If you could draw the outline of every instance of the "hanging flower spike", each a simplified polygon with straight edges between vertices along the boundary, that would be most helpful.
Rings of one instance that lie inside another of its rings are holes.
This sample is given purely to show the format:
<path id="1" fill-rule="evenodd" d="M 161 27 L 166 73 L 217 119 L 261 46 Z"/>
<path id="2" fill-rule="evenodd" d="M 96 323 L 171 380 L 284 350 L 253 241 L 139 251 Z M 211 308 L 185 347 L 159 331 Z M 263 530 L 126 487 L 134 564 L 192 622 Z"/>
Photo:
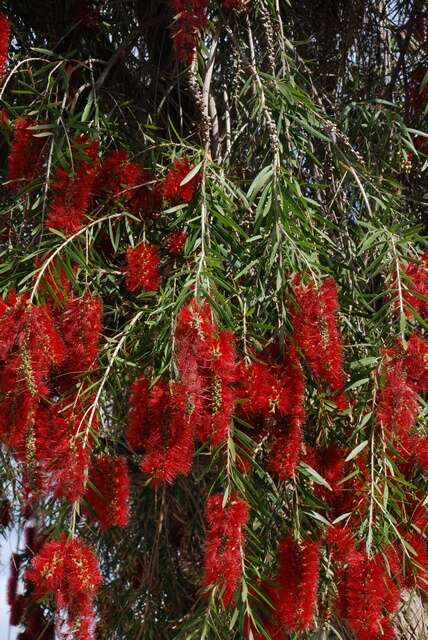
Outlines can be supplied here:
<path id="1" fill-rule="evenodd" d="M 191 411 L 187 404 L 185 390 L 181 384 L 177 382 L 169 385 L 163 380 L 157 382 L 153 387 L 149 388 L 149 382 L 143 374 L 133 383 L 130 399 L 130 407 L 128 421 L 127 440 L 134 450 L 144 452 L 144 456 L 140 466 L 141 470 L 151 476 L 151 480 L 154 485 L 164 482 L 172 482 L 177 476 L 189 473 L 191 469 L 193 453 L 193 424 Z"/>
<path id="2" fill-rule="evenodd" d="M 141 169 L 138 164 L 132 163 L 129 159 L 129 154 L 123 150 L 118 150 L 110 153 L 106 156 L 101 165 L 100 170 L 95 182 L 94 188 L 94 192 L 101 195 L 106 195 L 116 200 L 121 199 L 126 202 L 130 200 L 135 194 L 135 188 L 141 183 Z"/>
<path id="3" fill-rule="evenodd" d="M 96 557 L 90 548 L 82 541 L 76 538 L 70 539 L 63 532 L 59 539 L 47 542 L 33 559 L 31 565 L 26 572 L 26 579 L 34 585 L 34 593 L 37 598 L 52 596 L 57 609 L 58 624 L 57 633 L 63 621 L 73 633 L 76 640 L 93 640 L 94 614 L 93 603 L 97 590 L 102 581 Z M 61 619 L 65 614 L 65 620 Z"/>
<path id="4" fill-rule="evenodd" d="M 305 631 L 311 629 L 313 624 L 317 605 L 317 594 L 319 574 L 320 556 L 319 543 L 307 540 L 299 544 L 288 536 L 281 540 L 279 548 L 278 593 L 278 615 L 285 629 L 289 632 Z"/>
<path id="5" fill-rule="evenodd" d="M 94 297 L 89 293 L 85 293 L 82 298 L 71 297 L 59 318 L 58 322 L 66 349 L 66 357 L 63 370 L 69 373 L 76 374 L 87 371 L 93 368 L 99 355 L 101 335 L 103 324 L 103 311 L 102 302 L 99 297 Z"/>
<path id="6" fill-rule="evenodd" d="M 156 247 L 145 242 L 141 242 L 134 248 L 129 248 L 127 252 L 127 264 L 124 270 L 126 277 L 126 285 L 129 291 L 133 293 L 137 293 L 143 290 L 148 291 L 156 291 L 160 285 L 160 275 L 159 271 L 160 261 L 159 251 Z"/>
<path id="7" fill-rule="evenodd" d="M 420 262 L 409 261 L 407 265 L 403 268 L 404 277 L 402 283 L 402 293 L 405 306 L 405 312 L 407 317 L 412 320 L 414 315 L 412 309 L 418 313 L 424 321 L 428 321 L 428 249 L 420 257 Z M 394 282 L 396 288 L 396 276 Z"/>
<path id="8" fill-rule="evenodd" d="M 209 406 L 210 422 L 206 422 L 206 428 L 203 424 L 197 433 L 202 440 L 209 439 L 215 446 L 226 441 L 232 421 L 237 395 L 236 391 L 237 373 L 235 345 L 235 337 L 231 331 L 221 331 L 218 338 L 212 340 L 209 349 L 209 355 L 210 359 L 207 367 L 209 371 L 209 391 L 210 395 Z"/>
<path id="9" fill-rule="evenodd" d="M 164 198 L 174 203 L 190 203 L 194 197 L 201 180 L 201 173 L 200 171 L 188 181 L 184 184 L 182 184 L 192 169 L 188 158 L 184 157 L 174 161 L 167 174 L 164 180 L 162 190 Z"/>
<path id="10" fill-rule="evenodd" d="M 162 387 L 162 395 L 160 396 L 161 414 L 150 412 L 150 418 L 144 426 L 147 431 L 147 437 L 144 457 L 140 467 L 143 472 L 149 474 L 153 485 L 165 482 L 171 483 L 180 475 L 187 475 L 191 470 L 194 446 L 193 433 L 193 423 L 191 410 L 187 405 L 185 386 L 175 381 L 167 391 L 166 385 Z"/>
<path id="11" fill-rule="evenodd" d="M 85 222 L 87 210 L 88 210 L 98 169 L 98 152 L 99 146 L 98 142 L 89 140 L 84 135 L 75 141 L 85 159 L 75 159 L 76 166 L 74 175 L 61 167 L 57 168 L 52 188 L 53 197 L 46 221 L 46 227 L 62 230 L 68 237 L 77 232 Z"/>
<path id="12" fill-rule="evenodd" d="M 98 422 L 96 414 L 90 422 L 93 397 L 84 397 L 84 390 L 80 395 L 63 402 L 47 406 L 41 406 L 36 415 L 34 430 L 35 463 L 34 480 L 36 488 L 42 495 L 51 494 L 59 498 L 64 498 L 71 502 L 78 500 L 84 492 L 87 479 L 91 453 L 94 444 L 92 433 L 98 431 Z"/>
<path id="13" fill-rule="evenodd" d="M 346 379 L 343 369 L 343 344 L 337 318 L 339 306 L 336 285 L 333 278 L 327 278 L 318 290 L 314 283 L 304 285 L 295 280 L 293 284 L 293 289 L 297 304 L 297 307 L 291 309 L 291 316 L 294 333 L 294 337 L 298 347 L 302 350 L 313 375 L 326 383 L 333 395 L 333 400 L 341 410 L 348 406 L 348 401 L 342 391 Z"/>
<path id="14" fill-rule="evenodd" d="M 89 515 L 96 518 L 99 522 L 102 529 L 106 529 L 114 526 L 125 527 L 129 518 L 129 480 L 127 463 L 125 457 L 117 457 L 101 454 L 94 459 L 90 468 L 88 482 L 85 497 L 90 507 L 88 511 Z"/>
<path id="15" fill-rule="evenodd" d="M 416 421 L 419 405 L 419 399 L 418 394 L 426 392 L 428 385 L 428 370 L 426 364 L 428 360 L 428 343 L 422 338 L 413 333 L 408 342 L 407 351 L 404 351 L 402 344 L 399 340 L 392 348 L 385 350 L 384 376 L 385 380 L 380 390 L 376 411 L 377 418 L 388 437 L 393 437 L 401 438 L 409 434 Z"/>
<path id="16" fill-rule="evenodd" d="M 191 64 L 194 57 L 200 31 L 205 28 L 207 21 L 207 0 L 169 0 L 170 6 L 175 15 L 175 19 L 172 26 L 173 40 L 177 58 L 184 63 Z"/>
<path id="17" fill-rule="evenodd" d="M 208 589 L 212 590 L 215 586 L 219 588 L 224 606 L 228 606 L 232 603 L 235 592 L 242 575 L 243 549 L 245 542 L 244 529 L 247 523 L 249 514 L 249 506 L 236 494 L 232 494 L 226 507 L 222 507 L 223 499 L 223 494 L 215 494 L 208 498 L 206 508 L 206 526 L 207 530 L 205 548 L 203 585 Z"/>
<path id="18" fill-rule="evenodd" d="M 0 317 L 0 361 L 2 365 L 0 369 L 0 433 L 4 443 L 19 455 L 26 455 L 27 447 L 27 436 L 31 437 L 31 432 L 36 410 L 41 398 L 49 392 L 49 374 L 62 363 L 65 357 L 64 346 L 55 326 L 48 307 L 44 305 L 37 306 L 30 304 L 26 296 L 11 295 Z"/>
<path id="19" fill-rule="evenodd" d="M 25 117 L 21 117 L 16 120 L 14 130 L 14 136 L 8 159 L 8 172 L 9 188 L 15 190 L 25 187 L 39 176 L 42 168 L 44 157 L 44 151 L 46 143 L 46 138 L 38 138 L 34 136 L 34 132 L 31 128 L 36 124 L 32 119 Z"/>
<path id="20" fill-rule="evenodd" d="M 9 18 L 3 14 L 0 14 L 0 81 L 4 76 L 8 60 L 8 52 L 10 43 L 11 29 Z"/>
<path id="21" fill-rule="evenodd" d="M 336 570 L 338 589 L 338 598 L 336 604 L 338 613 L 346 622 L 357 640 L 369 640 L 387 637 L 391 629 L 390 614 L 395 612 L 399 604 L 400 592 L 387 571 L 383 557 L 379 554 L 369 559 L 365 553 L 354 549 L 349 555 L 345 566 L 339 566 Z"/>
<path id="22" fill-rule="evenodd" d="M 170 255 L 175 256 L 182 254 L 183 249 L 188 237 L 186 231 L 176 231 L 178 232 L 173 232 L 168 235 L 166 243 L 167 250 Z"/>

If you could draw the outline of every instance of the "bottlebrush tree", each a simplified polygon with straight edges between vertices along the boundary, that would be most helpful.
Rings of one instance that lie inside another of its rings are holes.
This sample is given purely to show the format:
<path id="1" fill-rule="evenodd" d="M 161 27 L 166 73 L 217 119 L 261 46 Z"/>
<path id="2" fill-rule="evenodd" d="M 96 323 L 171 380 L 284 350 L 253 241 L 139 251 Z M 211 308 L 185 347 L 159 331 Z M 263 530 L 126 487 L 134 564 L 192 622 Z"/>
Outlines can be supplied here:
<path id="1" fill-rule="evenodd" d="M 428 16 L 422 3 L 399 0 L 381 3 L 320 3 L 290 0 L 12 0 L 3 2 L 0 18 L 1 177 L 0 262 L 0 354 L 1 534 L 16 540 L 7 590 L 10 620 L 20 639 L 168 640 L 330 638 L 381 640 L 409 637 L 402 620 L 413 601 L 419 603 L 420 617 L 411 623 L 423 636 L 423 605 L 428 601 L 427 394 L 428 253 L 426 231 Z"/>

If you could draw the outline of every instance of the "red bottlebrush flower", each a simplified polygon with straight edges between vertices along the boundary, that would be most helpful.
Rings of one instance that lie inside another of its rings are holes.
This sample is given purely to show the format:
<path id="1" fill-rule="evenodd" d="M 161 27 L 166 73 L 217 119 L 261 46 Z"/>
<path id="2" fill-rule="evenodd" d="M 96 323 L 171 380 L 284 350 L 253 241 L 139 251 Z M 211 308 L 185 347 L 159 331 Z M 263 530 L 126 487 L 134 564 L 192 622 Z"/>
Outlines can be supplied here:
<path id="1" fill-rule="evenodd" d="M 85 496 L 90 508 L 88 511 L 89 515 L 94 515 L 99 522 L 102 529 L 106 529 L 112 526 L 125 527 L 129 518 L 129 480 L 127 464 L 125 457 L 117 457 L 101 454 L 94 459 L 89 472 L 89 480 Z"/>
<path id="2" fill-rule="evenodd" d="M 407 351 L 404 360 L 404 367 L 408 379 L 415 387 L 418 393 L 426 393 L 428 390 L 428 342 L 423 338 L 415 333 L 413 333 L 409 338 L 407 346 Z"/>
<path id="3" fill-rule="evenodd" d="M 241 371 L 242 394 L 245 400 L 242 406 L 246 421 L 259 425 L 261 431 L 259 435 L 268 437 L 271 449 L 268 459 L 268 468 L 284 480 L 293 476 L 301 454 L 302 442 L 302 426 L 305 418 L 304 401 L 305 385 L 302 369 L 296 348 L 289 342 L 284 357 L 280 357 L 276 346 L 262 353 L 263 362 L 253 362 Z"/>
<path id="4" fill-rule="evenodd" d="M 11 28 L 10 22 L 8 18 L 4 15 L 0 13 L 0 80 L 4 75 L 8 60 L 8 51 L 10 42 Z"/>
<path id="5" fill-rule="evenodd" d="M 127 252 L 127 265 L 124 270 L 126 277 L 126 285 L 129 291 L 136 294 L 142 290 L 149 291 L 154 291 L 158 289 L 160 284 L 160 275 L 159 270 L 160 260 L 158 248 L 145 242 L 141 242 L 134 248 L 129 248 Z"/>
<path id="6" fill-rule="evenodd" d="M 387 571 L 383 557 L 379 554 L 369 559 L 366 554 L 354 549 L 348 557 L 346 565 L 337 567 L 336 577 L 338 586 L 338 599 L 336 605 L 339 615 L 348 625 L 355 636 L 356 640 L 370 640 L 374 638 L 382 638 L 384 628 L 387 633 L 390 629 L 389 614 L 395 611 L 399 602 L 399 591 Z"/>
<path id="7" fill-rule="evenodd" d="M 169 0 L 170 5 L 175 14 L 175 20 L 172 26 L 173 40 L 177 57 L 181 61 L 190 64 L 194 57 L 197 44 L 199 31 L 203 29 L 207 23 L 207 0 Z"/>
<path id="8" fill-rule="evenodd" d="M 205 301 L 201 303 L 194 299 L 190 303 L 181 309 L 177 321 L 177 338 L 182 341 L 187 340 L 190 342 L 199 341 L 205 344 L 207 340 L 212 334 L 217 332 L 217 328 L 213 318 L 212 311 L 209 304 Z"/>
<path id="9" fill-rule="evenodd" d="M 379 422 L 387 435 L 399 437 L 407 436 L 415 423 L 418 411 L 419 403 L 418 393 L 425 393 L 428 387 L 428 372 L 426 364 L 428 357 L 428 343 L 414 333 L 409 340 L 406 352 L 400 342 L 385 351 L 384 375 L 385 381 L 381 389 L 376 410 L 376 414 Z"/>
<path id="10" fill-rule="evenodd" d="M 36 416 L 34 428 L 34 441 L 35 453 L 33 481 L 42 493 L 51 493 L 57 497 L 64 498 L 72 502 L 80 498 L 84 492 L 87 478 L 93 444 L 92 432 L 97 431 L 98 425 L 95 415 L 91 420 L 92 410 L 89 401 L 77 396 L 74 400 L 47 407 L 40 407 Z"/>
<path id="11" fill-rule="evenodd" d="M 327 542 L 331 550 L 334 561 L 338 563 L 343 564 L 347 562 L 350 555 L 355 552 L 355 544 L 351 533 L 348 527 L 337 525 L 330 526 L 327 532 Z"/>
<path id="12" fill-rule="evenodd" d="M 414 453 L 417 464 L 418 464 L 423 472 L 428 473 L 428 433 L 424 436 L 418 437 L 414 445 Z"/>
<path id="13" fill-rule="evenodd" d="M 236 384 L 238 377 L 233 333 L 226 331 L 219 331 L 215 325 L 210 307 L 205 301 L 202 305 L 193 300 L 189 305 L 183 308 L 178 316 L 176 338 L 177 364 L 194 421 L 196 437 L 203 441 L 210 440 L 215 446 L 226 441 L 237 398 Z"/>
<path id="14" fill-rule="evenodd" d="M 428 590 L 428 542 L 421 534 L 414 532 L 406 534 L 405 538 L 407 542 L 412 548 L 414 552 L 411 557 L 405 580 L 405 587 L 410 589 L 416 587 L 426 594 Z"/>
<path id="15" fill-rule="evenodd" d="M 295 470 L 299 461 L 302 447 L 302 432 L 299 424 L 296 424 L 287 429 L 286 435 L 274 436 L 274 441 L 268 459 L 268 466 L 269 470 L 278 475 L 281 480 L 286 480 L 294 476 Z"/>
<path id="16" fill-rule="evenodd" d="M 339 408 L 344 409 L 347 405 L 347 400 L 342 391 L 345 381 L 345 375 L 343 369 L 343 347 L 341 335 L 337 320 L 337 315 L 339 307 L 336 284 L 332 278 L 327 278 L 318 290 L 313 282 L 305 286 L 295 282 L 293 289 L 297 304 L 297 307 L 291 309 L 291 317 L 293 325 L 295 341 L 304 354 L 313 375 L 327 383 Z"/>
<path id="17" fill-rule="evenodd" d="M 405 306 L 406 315 L 411 319 L 413 318 L 413 309 L 426 321 L 428 321 L 428 249 L 420 257 L 420 262 L 414 262 L 410 261 L 403 269 L 404 278 L 402 284 L 402 294 Z"/>
<path id="18" fill-rule="evenodd" d="M 223 507 L 223 494 L 215 494 L 208 498 L 206 508 L 206 524 L 207 530 L 205 547 L 203 583 L 206 588 L 213 589 L 216 585 L 220 590 L 224 607 L 232 603 L 235 592 L 242 575 L 243 551 L 245 540 L 244 529 L 248 521 L 249 511 L 248 505 L 236 494 L 232 494 L 227 505 Z"/>
<path id="19" fill-rule="evenodd" d="M 176 256 L 182 253 L 185 244 L 188 237 L 186 231 L 179 231 L 177 232 L 173 232 L 168 235 L 166 243 L 167 250 L 170 255 Z"/>
<path id="20" fill-rule="evenodd" d="M 422 66 L 420 66 L 415 69 L 411 75 L 409 86 L 409 99 L 410 107 L 414 110 L 422 109 L 428 102 L 428 85 L 426 82 L 423 87 L 422 85 L 426 76 L 428 69 Z"/>
<path id="21" fill-rule="evenodd" d="M 151 475 L 153 484 L 164 482 L 172 482 L 177 476 L 189 473 L 192 465 L 193 451 L 193 433 L 192 416 L 188 409 L 184 386 L 177 382 L 168 390 L 161 384 L 158 389 L 152 388 L 153 395 L 157 396 L 158 405 L 155 411 L 150 411 L 150 416 L 154 418 L 146 425 L 149 429 L 146 439 L 144 457 L 140 467 L 143 472 Z"/>
<path id="22" fill-rule="evenodd" d="M 44 157 L 44 150 L 46 143 L 46 138 L 40 138 L 34 137 L 34 133 L 31 129 L 36 123 L 28 117 L 20 117 L 15 121 L 14 136 L 8 159 L 8 178 L 10 182 L 10 188 L 16 190 L 21 186 L 24 187 L 38 177 L 42 168 Z"/>
<path id="23" fill-rule="evenodd" d="M 90 548 L 82 541 L 76 538 L 70 539 L 63 533 L 59 539 L 47 542 L 33 559 L 31 565 L 26 572 L 26 579 L 34 585 L 36 598 L 52 596 L 57 608 L 58 624 L 61 624 L 61 617 L 65 611 L 65 624 L 74 631 L 74 637 L 79 640 L 89 640 L 93 638 L 94 616 L 93 602 L 98 588 L 101 582 L 101 576 L 96 557 Z"/>
<path id="24" fill-rule="evenodd" d="M 162 189 L 164 198 L 174 203 L 190 203 L 193 199 L 197 189 L 201 180 L 201 173 L 199 172 L 184 184 L 182 184 L 192 169 L 188 158 L 185 157 L 175 160 L 170 168 L 167 175 L 164 180 Z"/>
<path id="25" fill-rule="evenodd" d="M 209 420 L 204 424 L 199 424 L 198 435 L 201 440 L 210 440 L 215 445 L 226 441 L 232 419 L 236 400 L 236 392 L 235 385 L 237 378 L 236 364 L 235 341 L 233 333 L 229 331 L 220 331 L 218 337 L 209 341 L 208 356 L 206 376 L 209 380 L 209 394 L 206 413 Z"/>
<path id="26" fill-rule="evenodd" d="M 104 194 L 116 199 L 120 198 L 126 202 L 130 200 L 135 194 L 135 188 L 141 183 L 141 167 L 129 160 L 128 152 L 121 150 L 110 152 L 104 159 L 95 182 L 94 191 L 97 193 Z"/>
<path id="27" fill-rule="evenodd" d="M 103 308 L 101 299 L 87 293 L 81 298 L 71 297 L 59 318 L 58 322 L 66 349 L 66 356 L 64 367 L 66 371 L 74 374 L 92 369 L 99 354 L 99 348 L 103 324 L 102 323 Z"/>
<path id="28" fill-rule="evenodd" d="M 0 432 L 9 447 L 18 448 L 24 445 L 28 429 L 31 425 L 40 397 L 48 393 L 48 380 L 52 369 L 64 361 L 64 346 L 55 326 L 49 310 L 45 305 L 37 306 L 30 304 L 25 296 L 17 297 L 13 295 L 9 299 L 9 304 L 0 316 L 0 361 L 2 365 L 0 372 Z"/>
<path id="29" fill-rule="evenodd" d="M 58 229 L 69 235 L 76 233 L 84 224 L 92 193 L 98 167 L 98 154 L 99 144 L 95 141 L 90 141 L 83 136 L 75 142 L 79 147 L 83 147 L 82 151 L 85 158 L 75 161 L 76 167 L 74 175 L 68 172 L 61 167 L 56 168 L 56 176 L 52 188 L 53 196 L 46 223 L 48 227 Z"/>
<path id="30" fill-rule="evenodd" d="M 305 541 L 300 545 L 289 536 L 281 540 L 279 549 L 278 594 L 278 615 L 285 629 L 290 632 L 309 630 L 312 626 L 316 610 L 320 558 L 319 557 L 319 544 L 310 540 Z"/>
<path id="31" fill-rule="evenodd" d="M 161 482 L 172 482 L 178 475 L 190 473 L 193 454 L 193 431 L 192 416 L 187 406 L 187 401 L 184 387 L 179 383 L 175 383 L 169 387 L 162 380 L 149 389 L 149 383 L 145 376 L 141 376 L 134 383 L 131 391 L 129 419 L 128 423 L 127 440 L 134 449 L 144 451 L 144 456 L 141 465 L 141 470 L 151 476 L 153 484 L 157 484 Z"/>

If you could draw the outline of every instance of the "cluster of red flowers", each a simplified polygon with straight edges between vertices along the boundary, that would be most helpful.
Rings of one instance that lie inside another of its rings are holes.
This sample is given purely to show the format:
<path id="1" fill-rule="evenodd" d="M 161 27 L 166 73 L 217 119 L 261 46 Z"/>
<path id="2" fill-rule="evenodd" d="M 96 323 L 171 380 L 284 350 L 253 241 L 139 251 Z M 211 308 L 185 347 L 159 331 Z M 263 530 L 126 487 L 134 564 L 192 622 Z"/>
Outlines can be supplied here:
<path id="1" fill-rule="evenodd" d="M 160 259 L 159 252 L 156 246 L 145 242 L 140 242 L 136 247 L 127 249 L 127 263 L 124 269 L 126 277 L 126 285 L 129 291 L 133 293 L 137 293 L 143 290 L 148 291 L 154 291 L 158 289 L 160 284 L 160 271 L 159 273 Z"/>
<path id="2" fill-rule="evenodd" d="M 428 321 L 428 249 L 420 257 L 420 261 L 416 262 L 410 261 L 403 270 L 405 278 L 403 284 L 403 297 L 406 308 L 405 310 L 408 317 L 413 319 L 413 311 L 416 311 L 424 321 Z"/>
<path id="3" fill-rule="evenodd" d="M 223 604 L 227 606 L 231 604 L 237 587 L 242 575 L 243 561 L 243 549 L 245 541 L 244 528 L 248 522 L 249 509 L 247 504 L 236 494 L 232 494 L 226 505 L 223 504 L 224 500 L 223 494 L 215 494 L 208 498 L 206 508 L 206 525 L 207 529 L 205 547 L 203 584 L 210 591 L 216 587 L 220 590 Z"/>
<path id="4" fill-rule="evenodd" d="M 25 117 L 21 117 L 16 120 L 14 132 L 14 137 L 8 159 L 8 176 L 10 188 L 15 190 L 26 186 L 39 176 L 43 164 L 46 139 L 42 137 L 38 138 L 34 136 L 34 131 L 30 128 L 37 124 L 29 118 Z"/>
<path id="5" fill-rule="evenodd" d="M 326 279 L 319 288 L 313 282 L 306 285 L 300 284 L 300 278 L 295 278 L 293 290 L 297 305 L 291 308 L 291 317 L 295 342 L 304 355 L 311 371 L 314 376 L 327 384 L 333 396 L 334 401 L 340 409 L 346 408 L 348 404 L 347 398 L 343 393 L 343 388 L 346 380 L 343 367 L 343 347 L 342 338 L 337 318 L 339 307 L 336 282 L 331 278 Z"/>
<path id="6" fill-rule="evenodd" d="M 428 343 L 422 338 L 416 334 L 412 334 L 405 349 L 399 340 L 391 349 L 385 349 L 383 375 L 385 380 L 380 391 L 376 412 L 378 420 L 388 438 L 397 439 L 408 436 L 415 423 L 418 411 L 419 401 L 418 394 L 427 392 L 428 386 L 428 369 L 426 365 L 428 356 Z"/>
<path id="7" fill-rule="evenodd" d="M 309 539 L 299 543 L 290 536 L 286 536 L 280 541 L 278 553 L 278 567 L 277 574 L 269 581 L 261 582 L 260 589 L 267 600 L 263 605 L 253 596 L 252 608 L 257 611 L 260 622 L 273 640 L 282 640 L 290 634 L 310 630 L 313 625 L 317 609 L 317 597 L 320 561 L 320 544 Z M 245 622 L 246 630 L 251 632 L 254 640 L 263 640 L 265 634 L 258 631 L 248 616 Z"/>
<path id="8" fill-rule="evenodd" d="M 282 479 L 288 479 L 293 475 L 301 453 L 302 443 L 302 428 L 305 418 L 304 401 L 305 385 L 302 369 L 296 348 L 292 343 L 287 343 L 285 353 L 282 357 L 276 345 L 265 350 L 257 360 L 242 368 L 241 384 L 244 401 L 241 408 L 245 419 L 257 428 L 252 435 L 253 439 L 267 437 L 270 444 L 270 453 L 268 459 L 268 467 Z"/>
<path id="9" fill-rule="evenodd" d="M 76 150 L 80 151 L 74 159 L 74 172 L 67 171 L 61 167 L 57 168 L 52 188 L 53 196 L 46 223 L 48 227 L 61 230 L 67 235 L 71 235 L 79 230 L 84 222 L 89 205 L 98 168 L 98 152 L 99 146 L 98 142 L 88 140 L 84 135 L 75 141 Z"/>
<path id="10" fill-rule="evenodd" d="M 187 233 L 184 231 L 179 231 L 177 232 L 173 232 L 168 235 L 167 240 L 166 246 L 167 246 L 168 253 L 174 256 L 178 255 L 182 252 L 187 239 Z"/>
<path id="11" fill-rule="evenodd" d="M 77 640 L 89 640 L 93 638 L 94 616 L 93 603 L 101 578 L 97 560 L 91 549 L 82 541 L 76 538 L 70 539 L 63 533 L 59 539 L 46 542 L 34 558 L 26 573 L 26 579 L 34 585 L 34 594 L 36 598 L 52 596 L 55 602 L 58 620 L 57 625 L 59 632 L 62 625 L 66 626 Z M 60 619 L 65 611 L 65 620 Z"/>
<path id="12" fill-rule="evenodd" d="M 0 360 L 2 364 L 0 375 L 1 406 L 0 417 L 0 432 L 2 441 L 13 449 L 25 451 L 38 404 L 43 396 L 49 392 L 48 380 L 51 369 L 60 365 L 64 361 L 65 353 L 63 344 L 47 306 L 33 306 L 26 296 L 17 296 L 13 293 L 8 296 L 6 303 L 0 300 Z"/>
<path id="13" fill-rule="evenodd" d="M 70 296 L 61 314 L 59 314 L 58 323 L 64 344 L 66 348 L 66 368 L 68 373 L 75 374 L 86 372 L 92 369 L 99 353 L 99 346 L 102 328 L 102 303 L 100 297 L 94 297 L 87 293 L 80 297 Z"/>
<path id="14" fill-rule="evenodd" d="M 80 386 L 75 373 L 89 370 L 98 354 L 102 309 L 100 301 L 87 295 L 79 299 L 70 295 L 64 310 L 47 305 L 32 305 L 26 296 L 17 296 L 11 293 L 5 302 L 1 301 L 0 316 L 0 372 L 1 408 L 0 429 L 1 441 L 12 450 L 22 465 L 29 498 L 35 499 L 39 492 L 51 492 L 57 496 L 76 500 L 84 490 L 92 445 L 91 431 L 97 430 L 97 422 L 90 409 L 91 396 Z M 58 391 L 66 392 L 66 399 L 58 400 Z"/>
<path id="15" fill-rule="evenodd" d="M 85 498 L 89 506 L 88 513 L 90 517 L 95 517 L 99 522 L 102 529 L 106 529 L 113 526 L 125 527 L 129 518 L 129 480 L 127 463 L 125 457 L 117 457 L 101 454 L 95 458 L 90 469 L 89 478 Z"/>
<path id="16" fill-rule="evenodd" d="M 428 102 L 428 85 L 425 81 L 425 77 L 428 72 L 427 68 L 423 66 L 418 66 L 413 72 L 410 79 L 409 88 L 409 101 L 410 107 L 414 110 L 423 109 Z"/>
<path id="17" fill-rule="evenodd" d="M 175 18 L 172 28 L 174 45 L 177 57 L 181 61 L 190 64 L 195 54 L 199 32 L 204 29 L 207 23 L 207 0 L 169 0 L 170 8 L 174 12 Z"/>
<path id="18" fill-rule="evenodd" d="M 11 28 L 9 20 L 4 14 L 0 14 L 0 80 L 3 76 L 7 65 L 8 57 L 8 52 L 10 41 Z"/>
<path id="19" fill-rule="evenodd" d="M 304 631 L 310 629 L 313 623 L 316 611 L 320 557 L 319 543 L 309 540 L 304 541 L 300 544 L 290 537 L 285 537 L 280 541 L 279 550 L 279 566 L 277 580 L 278 587 L 277 594 L 278 601 L 277 608 L 279 621 L 288 632 Z"/>
<path id="20" fill-rule="evenodd" d="M 51 406 L 44 404 L 38 408 L 33 428 L 33 445 L 34 451 L 31 463 L 25 458 L 30 476 L 28 483 L 37 498 L 37 489 L 43 493 L 52 493 L 55 497 L 64 498 L 72 502 L 77 501 L 84 492 L 90 461 L 90 457 L 94 442 L 92 432 L 97 432 L 98 426 L 96 418 L 91 419 L 90 405 L 88 399 L 77 394 L 68 401 L 58 402 Z"/>
<path id="21" fill-rule="evenodd" d="M 98 195 L 103 195 L 111 198 L 116 201 L 120 199 L 134 213 L 139 215 L 144 214 L 156 213 L 161 208 L 162 202 L 161 186 L 150 171 L 131 161 L 127 152 L 119 149 L 108 154 L 103 161 L 95 183 L 94 191 Z"/>
<path id="22" fill-rule="evenodd" d="M 186 398 L 182 385 L 177 382 L 169 384 L 162 380 L 151 387 L 147 378 L 143 374 L 134 382 L 131 392 L 128 424 L 127 439 L 132 448 L 137 451 L 144 451 L 144 456 L 140 466 L 142 471 L 150 475 L 154 484 L 161 482 L 172 482 L 178 475 L 187 474 L 191 469 L 194 444 L 192 418 L 186 405 Z"/>
<path id="23" fill-rule="evenodd" d="M 208 441 L 215 445 L 224 443 L 227 439 L 237 397 L 237 386 L 238 376 L 235 349 L 235 338 L 231 331 L 220 331 L 214 321 L 212 311 L 207 302 L 200 304 L 195 300 L 181 310 L 177 320 L 176 339 L 176 359 L 189 410 L 192 415 L 196 438 L 201 441 Z"/>
<path id="24" fill-rule="evenodd" d="M 190 203 L 194 197 L 201 180 L 201 175 L 199 171 L 189 179 L 189 175 L 192 169 L 188 158 L 184 157 L 174 161 L 165 178 L 162 185 L 162 191 L 164 198 L 176 204 L 181 203 Z"/>
<path id="25" fill-rule="evenodd" d="M 397 553 L 393 547 L 389 547 L 371 558 L 367 556 L 366 552 L 357 549 L 351 535 L 346 527 L 335 526 L 330 528 L 327 539 L 331 552 L 334 565 L 338 595 L 335 605 L 338 615 L 344 620 L 355 635 L 356 640 L 371 640 L 381 638 L 392 640 L 396 637 L 389 617 L 396 611 L 400 598 L 400 585 L 395 583 L 391 575 L 398 577 L 400 570 Z M 385 561 L 386 556 L 388 560 L 389 570 Z"/>

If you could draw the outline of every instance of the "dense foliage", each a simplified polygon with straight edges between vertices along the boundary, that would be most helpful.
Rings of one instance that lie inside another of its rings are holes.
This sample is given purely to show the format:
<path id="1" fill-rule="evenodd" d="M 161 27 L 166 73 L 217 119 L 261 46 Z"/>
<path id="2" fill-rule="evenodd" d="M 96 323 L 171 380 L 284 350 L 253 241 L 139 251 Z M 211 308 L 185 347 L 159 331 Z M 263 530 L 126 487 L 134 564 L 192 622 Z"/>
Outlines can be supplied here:
<path id="1" fill-rule="evenodd" d="M 11 622 L 22 640 L 73 638 L 81 640 L 338 638 L 360 640 L 427 637 L 423 607 L 428 598 L 428 447 L 426 394 L 428 390 L 428 270 L 426 180 L 428 164 L 428 13 L 418 0 L 316 2 L 311 0 L 13 0 L 1 2 L 0 37 L 2 178 L 0 224 L 0 350 L 1 532 L 18 534 L 18 546 L 11 559 L 8 592 Z"/>

